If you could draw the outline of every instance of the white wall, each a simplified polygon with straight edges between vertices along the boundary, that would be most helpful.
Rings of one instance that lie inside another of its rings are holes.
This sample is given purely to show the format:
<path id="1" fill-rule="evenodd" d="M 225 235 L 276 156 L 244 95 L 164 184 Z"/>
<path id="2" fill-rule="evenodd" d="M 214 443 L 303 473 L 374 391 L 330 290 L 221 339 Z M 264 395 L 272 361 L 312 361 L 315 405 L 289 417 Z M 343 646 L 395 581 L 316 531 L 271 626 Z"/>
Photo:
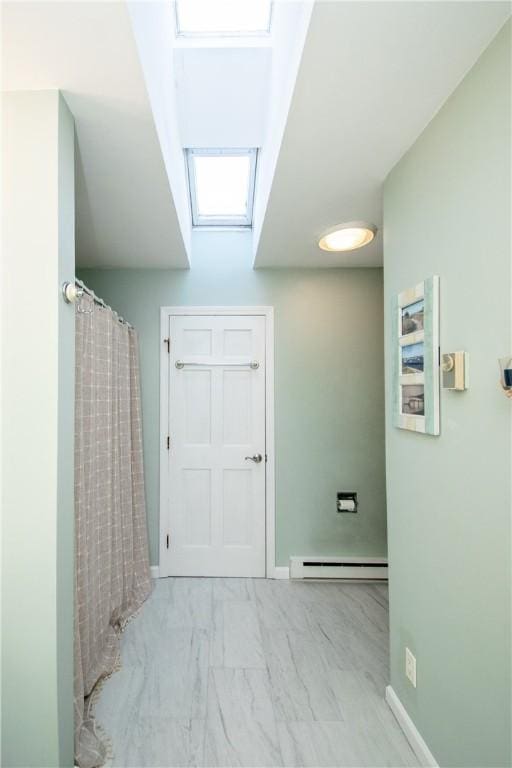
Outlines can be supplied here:
<path id="1" fill-rule="evenodd" d="M 498 358 L 511 353 L 511 92 L 512 24 L 508 22 L 416 142 L 387 178 L 384 193 L 384 253 L 386 340 L 386 459 L 390 577 L 390 646 L 392 686 L 441 766 L 511 766 L 511 530 L 512 404 L 500 389 Z M 441 433 L 437 438 L 394 428 L 391 331 L 393 296 L 433 274 L 440 275 L 440 333 L 441 353 L 465 349 L 469 358 L 469 388 L 465 392 L 441 390 Z M 405 677 L 405 646 L 417 657 L 418 683 L 415 689 Z"/>
<path id="2" fill-rule="evenodd" d="M 178 122 L 176 101 L 174 60 L 172 54 L 172 38 L 174 27 L 173 7 L 171 2 L 140 2 L 128 0 L 127 6 L 143 72 L 159 140 L 187 256 L 190 256 L 191 221 L 188 190 L 182 144 Z"/>
<path id="3" fill-rule="evenodd" d="M 74 308 L 65 304 L 61 296 L 61 283 L 74 277 L 74 126 L 72 117 L 58 91 L 11 93 L 3 99 L 3 197 L 4 201 L 2 313 L 3 411 L 2 455 L 3 462 L 2 517 L 2 760 L 8 766 L 68 766 L 73 764 L 73 562 Z"/>
<path id="4" fill-rule="evenodd" d="M 253 255 L 257 251 L 265 214 L 280 150 L 297 75 L 313 8 L 313 0 L 301 0 L 301 2 L 274 2 L 272 24 L 273 54 L 271 76 L 269 84 L 269 104 L 264 145 L 259 156 L 256 194 L 254 204 L 253 231 Z"/>

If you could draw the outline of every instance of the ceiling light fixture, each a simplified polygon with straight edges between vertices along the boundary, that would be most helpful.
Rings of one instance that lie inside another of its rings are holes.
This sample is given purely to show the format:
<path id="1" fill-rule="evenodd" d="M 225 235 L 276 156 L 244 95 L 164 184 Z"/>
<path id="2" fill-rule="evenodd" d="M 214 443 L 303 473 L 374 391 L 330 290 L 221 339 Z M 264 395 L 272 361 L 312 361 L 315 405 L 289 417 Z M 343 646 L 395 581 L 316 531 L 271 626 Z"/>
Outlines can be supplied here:
<path id="1" fill-rule="evenodd" d="M 359 221 L 355 221 L 338 225 L 330 229 L 322 235 L 319 241 L 319 246 L 322 250 L 334 252 L 347 251 L 353 250 L 364 246 L 372 241 L 377 231 L 377 227 L 371 224 Z"/>

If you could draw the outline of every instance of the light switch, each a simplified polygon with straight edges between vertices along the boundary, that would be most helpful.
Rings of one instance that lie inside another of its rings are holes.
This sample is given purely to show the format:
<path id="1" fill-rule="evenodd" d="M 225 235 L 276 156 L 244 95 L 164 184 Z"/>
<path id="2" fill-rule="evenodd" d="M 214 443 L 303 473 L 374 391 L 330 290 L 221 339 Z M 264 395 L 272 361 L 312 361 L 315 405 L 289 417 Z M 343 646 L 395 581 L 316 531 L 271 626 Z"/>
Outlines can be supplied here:
<path id="1" fill-rule="evenodd" d="M 442 376 L 442 385 L 444 389 L 448 389 L 462 391 L 467 389 L 467 361 L 465 351 L 456 351 L 458 352 L 444 353 L 441 362 Z"/>

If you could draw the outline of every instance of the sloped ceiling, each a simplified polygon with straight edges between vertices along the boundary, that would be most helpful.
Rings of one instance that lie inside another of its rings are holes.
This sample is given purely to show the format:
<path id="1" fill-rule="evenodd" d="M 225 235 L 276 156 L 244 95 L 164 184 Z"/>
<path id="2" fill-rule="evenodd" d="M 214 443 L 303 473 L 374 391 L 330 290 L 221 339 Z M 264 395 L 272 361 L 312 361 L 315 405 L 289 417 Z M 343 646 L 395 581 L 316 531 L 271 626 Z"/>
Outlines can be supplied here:
<path id="1" fill-rule="evenodd" d="M 318 237 L 327 229 L 343 221 L 365 220 L 382 227 L 382 183 L 391 169 L 409 148 L 511 14 L 509 2 L 316 2 L 314 7 L 254 265 L 258 267 L 284 267 L 373 266 L 382 264 L 382 231 L 371 244 L 362 249 L 343 254 L 324 253 L 317 246 Z"/>
<path id="2" fill-rule="evenodd" d="M 77 143 L 76 181 L 77 239 L 77 263 L 82 266 L 138 267 L 187 267 L 189 263 L 174 203 L 126 5 L 122 2 L 3 2 L 2 35 L 3 88 L 7 90 L 61 89 L 75 118 Z"/>
<path id="3" fill-rule="evenodd" d="M 237 143 L 236 136 L 249 123 L 254 132 L 250 143 L 264 132 L 255 213 L 256 267 L 374 266 L 382 263 L 381 231 L 372 245 L 348 254 L 328 254 L 317 249 L 318 235 L 338 222 L 364 219 L 382 226 L 381 198 L 384 179 L 468 71 L 511 13 L 507 2 L 385 2 L 316 0 L 310 20 L 311 4 L 276 0 L 274 38 L 290 39 L 272 52 L 272 77 L 280 66 L 279 82 L 269 87 L 266 115 L 249 111 L 233 124 L 228 137 L 215 122 L 216 140 Z M 175 52 L 171 0 L 116 0 L 112 2 L 4 2 L 2 33 L 3 88 L 10 90 L 61 89 L 75 118 L 77 139 L 77 261 L 84 266 L 183 268 L 189 266 L 190 222 L 182 143 L 206 143 L 210 134 L 202 133 L 217 105 L 211 101 L 197 102 L 174 85 L 181 70 L 187 83 L 198 82 L 190 52 Z M 254 73 L 269 69 L 268 52 L 257 51 L 247 57 L 247 83 L 256 82 Z M 286 94 L 291 92 L 306 30 L 307 36 L 289 113 Z M 252 88 L 254 109 L 263 103 L 265 94 Z M 218 85 L 214 92 L 229 105 L 234 99 Z M 249 86 L 237 105 L 241 110 L 252 94 Z M 212 54 L 196 51 L 196 62 Z M 237 58 L 237 51 L 224 55 L 226 61 Z M 289 114 L 282 144 L 280 130 Z"/>

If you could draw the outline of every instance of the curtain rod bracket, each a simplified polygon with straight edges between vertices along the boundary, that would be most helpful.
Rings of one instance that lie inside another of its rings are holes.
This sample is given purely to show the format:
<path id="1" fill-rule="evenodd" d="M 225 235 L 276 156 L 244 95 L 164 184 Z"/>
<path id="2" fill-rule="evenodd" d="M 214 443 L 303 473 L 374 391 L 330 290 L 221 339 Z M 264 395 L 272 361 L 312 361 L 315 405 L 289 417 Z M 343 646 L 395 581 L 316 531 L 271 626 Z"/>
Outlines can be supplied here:
<path id="1" fill-rule="evenodd" d="M 134 329 L 130 323 L 115 312 L 101 299 L 80 280 L 76 277 L 73 282 L 67 281 L 62 284 L 62 294 L 65 302 L 69 304 L 74 304 L 86 294 L 91 297 L 94 303 L 112 312 L 117 321 L 131 329 Z M 92 311 L 83 310 L 78 307 L 77 310 L 80 314 L 91 314 Z"/>
<path id="2" fill-rule="evenodd" d="M 75 282 L 70 282 L 68 281 L 63 283 L 62 287 L 62 291 L 63 297 L 66 303 L 70 304 L 74 303 L 78 300 L 83 296 L 84 292 Z"/>

